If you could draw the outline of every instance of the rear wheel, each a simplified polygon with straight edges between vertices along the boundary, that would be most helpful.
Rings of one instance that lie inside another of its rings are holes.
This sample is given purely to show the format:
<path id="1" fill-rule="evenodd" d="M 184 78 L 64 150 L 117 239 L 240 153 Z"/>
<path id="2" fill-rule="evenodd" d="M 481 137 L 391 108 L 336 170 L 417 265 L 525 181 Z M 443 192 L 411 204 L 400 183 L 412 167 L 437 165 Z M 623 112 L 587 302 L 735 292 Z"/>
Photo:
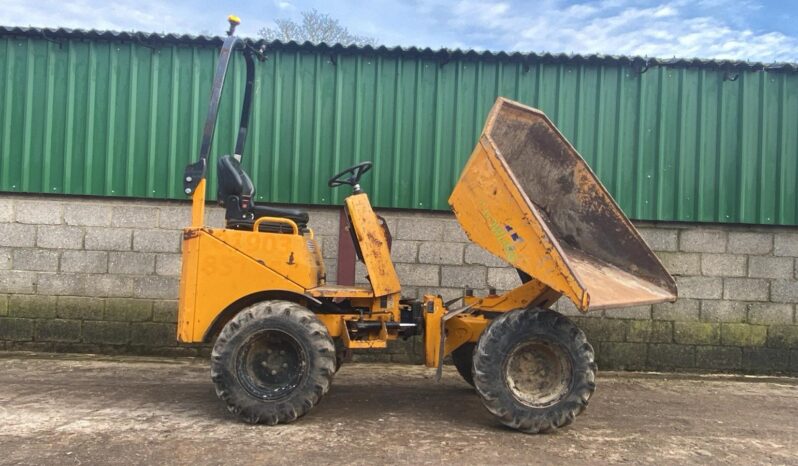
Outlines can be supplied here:
<path id="1" fill-rule="evenodd" d="M 461 376 L 469 385 L 474 386 L 473 373 L 473 356 L 476 345 L 475 343 L 466 343 L 455 349 L 451 354 L 453 363 Z"/>
<path id="2" fill-rule="evenodd" d="M 567 318 L 553 311 L 541 309 L 529 309 L 508 312 L 494 319 L 480 338 L 474 356 L 474 383 L 485 407 L 505 425 L 527 433 L 547 432 L 570 424 L 586 407 L 595 389 L 596 367 L 593 350 L 582 331 Z"/>
<path id="3" fill-rule="evenodd" d="M 227 405 L 228 409 L 250 423 L 274 424 L 291 422 L 305 414 L 316 405 L 328 390 L 335 370 L 335 348 L 326 328 L 311 311 L 295 303 L 286 301 L 265 301 L 244 309 L 223 328 L 214 346 L 211 359 L 211 373 L 217 394 Z"/>

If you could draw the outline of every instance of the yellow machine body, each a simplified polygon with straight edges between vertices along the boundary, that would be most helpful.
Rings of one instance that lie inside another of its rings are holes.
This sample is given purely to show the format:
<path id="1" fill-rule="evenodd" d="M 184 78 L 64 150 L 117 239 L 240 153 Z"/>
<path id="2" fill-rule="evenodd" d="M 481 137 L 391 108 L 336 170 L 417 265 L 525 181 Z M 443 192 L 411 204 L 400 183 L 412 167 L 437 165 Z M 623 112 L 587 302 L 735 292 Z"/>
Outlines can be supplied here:
<path id="1" fill-rule="evenodd" d="M 676 288 L 672 279 L 576 151 L 541 111 L 500 98 L 491 112 L 482 135 L 448 201 L 469 239 L 527 275 L 524 284 L 502 295 L 464 296 L 456 308 L 429 294 L 415 304 L 424 338 L 425 362 L 429 367 L 439 366 L 443 358 L 465 342 L 476 342 L 494 314 L 529 307 L 549 307 L 563 295 L 583 311 L 676 300 Z M 401 300 L 401 285 L 391 260 L 387 236 L 365 193 L 357 192 L 346 198 L 344 208 L 371 285 L 343 286 L 326 283 L 321 251 L 310 229 L 301 230 L 291 219 L 268 217 L 257 220 L 251 231 L 204 227 L 205 183 L 204 178 L 193 193 L 192 225 L 184 230 L 177 338 L 182 342 L 209 342 L 238 311 L 263 299 L 293 300 L 314 311 L 334 339 L 338 339 L 345 348 L 376 349 L 401 336 L 401 322 L 411 305 Z M 258 230 L 260 221 L 287 224 L 289 233 L 271 233 Z M 344 303 L 360 312 L 330 312 L 324 305 Z"/>
<path id="2" fill-rule="evenodd" d="M 387 238 L 364 192 L 346 198 L 346 208 L 369 272 L 371 286 L 342 286 L 326 284 L 324 266 L 320 250 L 312 231 L 301 232 L 294 222 L 285 218 L 264 217 L 255 222 L 252 231 L 203 227 L 205 184 L 203 180 L 193 195 L 192 226 L 184 230 L 178 320 L 178 340 L 186 343 L 209 341 L 236 312 L 261 299 L 283 299 L 292 300 L 311 308 L 322 298 L 346 301 L 369 310 L 369 318 L 377 322 L 399 321 L 400 284 L 390 257 Z M 348 348 L 385 348 L 388 340 L 396 337 L 396 332 L 388 332 L 386 326 L 364 338 L 352 338 L 345 321 L 359 319 L 360 315 L 344 314 L 319 314 L 333 338 L 341 338 Z M 291 227 L 291 233 L 274 233 L 258 231 L 261 221 L 283 223 Z"/>

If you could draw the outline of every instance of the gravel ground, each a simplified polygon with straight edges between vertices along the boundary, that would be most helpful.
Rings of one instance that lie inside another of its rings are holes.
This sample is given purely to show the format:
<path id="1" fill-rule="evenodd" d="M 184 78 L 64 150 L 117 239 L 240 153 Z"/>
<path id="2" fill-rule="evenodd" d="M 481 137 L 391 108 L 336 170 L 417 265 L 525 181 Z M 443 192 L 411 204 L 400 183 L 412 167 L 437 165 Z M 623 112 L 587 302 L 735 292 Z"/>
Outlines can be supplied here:
<path id="1" fill-rule="evenodd" d="M 325 464 L 349 463 L 472 464 L 574 463 L 757 463 L 798 464 L 798 379 L 622 373 L 601 373 L 589 408 L 569 427 L 548 435 L 525 435 L 502 427 L 482 406 L 475 393 L 448 367 L 440 384 L 434 381 L 434 372 L 419 366 L 364 364 L 345 365 L 337 375 L 330 392 L 313 412 L 293 424 L 273 427 L 244 425 L 229 414 L 213 392 L 206 360 L 0 353 L 0 464 L 273 464 L 280 463 Z"/>

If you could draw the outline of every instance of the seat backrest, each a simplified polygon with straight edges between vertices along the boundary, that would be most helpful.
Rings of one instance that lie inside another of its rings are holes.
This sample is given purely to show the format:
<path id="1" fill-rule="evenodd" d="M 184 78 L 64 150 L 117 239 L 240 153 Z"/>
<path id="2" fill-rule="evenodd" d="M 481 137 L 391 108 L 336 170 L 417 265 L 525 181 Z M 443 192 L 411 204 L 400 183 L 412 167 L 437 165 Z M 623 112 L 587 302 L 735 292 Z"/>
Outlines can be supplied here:
<path id="1" fill-rule="evenodd" d="M 218 201 L 224 205 L 225 200 L 230 196 L 234 196 L 248 201 L 254 197 L 255 189 L 253 184 L 250 178 L 240 165 L 240 162 L 230 155 L 225 155 L 220 158 L 217 163 L 218 185 L 217 196 L 218 194 Z"/>

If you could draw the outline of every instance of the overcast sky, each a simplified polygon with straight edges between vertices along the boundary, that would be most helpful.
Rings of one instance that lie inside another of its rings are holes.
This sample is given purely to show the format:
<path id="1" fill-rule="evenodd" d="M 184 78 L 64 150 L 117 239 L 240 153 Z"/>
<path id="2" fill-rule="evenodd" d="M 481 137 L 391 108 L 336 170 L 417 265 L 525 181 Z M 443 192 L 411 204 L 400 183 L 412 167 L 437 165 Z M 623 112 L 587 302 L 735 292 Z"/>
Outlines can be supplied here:
<path id="1" fill-rule="evenodd" d="M 170 32 L 224 34 L 227 14 L 234 13 L 242 18 L 241 35 L 255 37 L 260 28 L 271 25 L 274 18 L 298 18 L 300 11 L 316 8 L 337 18 L 355 34 L 373 36 L 380 44 L 439 48 L 456 48 L 501 51 L 621 54 L 663 57 L 693 57 L 798 62 L 798 0 L 605 0 L 583 1 L 551 0 L 526 1 L 514 0 L 372 0 L 365 2 L 338 0 L 249 0 L 235 1 L 179 0 L 1 0 L 0 24 L 5 25 Z"/>

